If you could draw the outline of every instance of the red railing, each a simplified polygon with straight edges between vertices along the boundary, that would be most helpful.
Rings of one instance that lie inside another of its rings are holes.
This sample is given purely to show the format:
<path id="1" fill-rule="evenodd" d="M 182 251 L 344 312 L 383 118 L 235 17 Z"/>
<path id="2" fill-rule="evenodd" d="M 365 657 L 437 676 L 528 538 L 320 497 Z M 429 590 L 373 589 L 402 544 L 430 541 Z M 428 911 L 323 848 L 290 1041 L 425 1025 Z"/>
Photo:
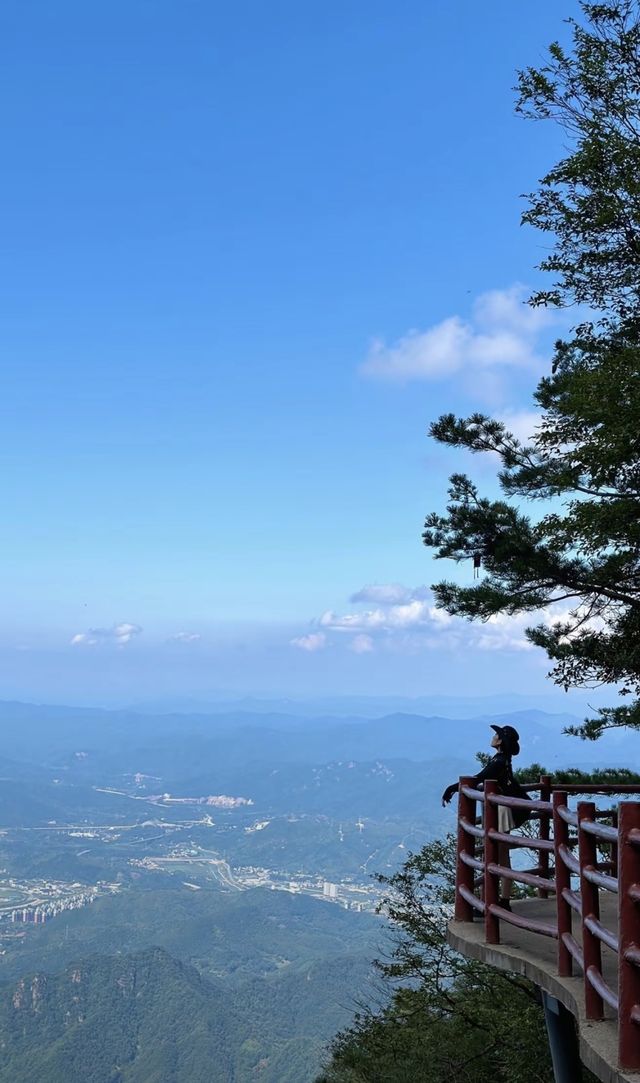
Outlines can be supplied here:
<path id="1" fill-rule="evenodd" d="M 592 801 L 579 800 L 575 809 L 569 808 L 569 796 L 640 794 L 640 786 L 554 785 L 546 775 L 537 783 L 525 783 L 527 791 L 540 790 L 540 799 L 523 800 L 499 794 L 497 783 L 487 780 L 483 790 L 474 789 L 473 778 L 461 777 L 459 791 L 455 919 L 466 923 L 479 914 L 483 915 L 486 943 L 499 944 L 501 922 L 558 940 L 557 966 L 560 977 L 572 977 L 575 963 L 583 974 L 585 1009 L 588 1020 L 603 1020 L 605 1003 L 617 1016 L 619 1065 L 624 1070 L 640 1071 L 640 839 L 640 801 L 624 801 L 611 808 L 599 811 Z M 534 889 L 539 897 L 557 896 L 553 920 L 527 918 L 525 908 L 515 913 L 500 906 L 499 890 L 500 880 L 514 881 Z M 526 810 L 539 829 L 534 836 L 499 832 L 499 806 Z M 517 869 L 499 861 L 506 848 L 535 851 L 538 863 L 533 869 Z M 607 929 L 600 919 L 601 892 L 618 894 L 617 929 Z M 603 976 L 602 945 L 617 955 L 617 989 L 612 989 Z M 572 913 L 579 915 L 581 932 L 580 941 L 572 933 Z M 482 819 L 477 818 L 478 804 L 482 807 Z"/>

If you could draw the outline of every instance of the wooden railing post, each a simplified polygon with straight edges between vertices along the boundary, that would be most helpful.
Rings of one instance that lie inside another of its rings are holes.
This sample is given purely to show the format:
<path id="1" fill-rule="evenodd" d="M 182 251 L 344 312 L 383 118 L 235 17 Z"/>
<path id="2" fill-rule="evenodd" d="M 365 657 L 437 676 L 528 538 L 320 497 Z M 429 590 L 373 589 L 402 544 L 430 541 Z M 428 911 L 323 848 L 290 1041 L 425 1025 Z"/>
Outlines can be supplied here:
<path id="1" fill-rule="evenodd" d="M 498 864 L 499 844 L 490 837 L 490 831 L 497 831 L 499 818 L 498 813 L 498 807 L 489 800 L 490 796 L 500 792 L 497 782 L 492 780 L 486 780 L 484 785 L 484 879 L 485 923 L 485 941 L 490 944 L 496 944 L 500 943 L 499 920 L 490 912 L 490 907 L 497 904 L 499 900 L 499 877 L 489 871 L 490 864 Z"/>
<path id="2" fill-rule="evenodd" d="M 597 869 L 597 842 L 594 836 L 582 830 L 583 821 L 595 821 L 596 805 L 592 802 L 579 802 L 577 810 L 578 814 L 578 839 L 580 874 L 580 886 L 582 909 L 582 937 L 584 961 L 584 984 L 586 1017 L 591 1020 L 599 1020 L 603 1018 L 603 1000 L 589 981 L 589 971 L 594 968 L 600 976 L 602 972 L 601 943 L 598 937 L 593 934 L 585 923 L 587 918 L 592 917 L 599 921 L 599 888 L 585 877 L 584 872 L 587 868 Z"/>
<path id="3" fill-rule="evenodd" d="M 473 858 L 475 851 L 475 839 L 465 831 L 461 824 L 463 820 L 475 825 L 476 807 L 476 802 L 462 792 L 462 786 L 472 786 L 474 778 L 464 776 L 459 779 L 458 808 L 457 845 L 455 915 L 456 921 L 472 922 L 473 918 L 473 907 L 459 892 L 460 885 L 465 887 L 472 893 L 474 889 L 474 870 L 462 861 L 460 855 L 465 853 Z"/>
<path id="4" fill-rule="evenodd" d="M 561 846 L 568 847 L 569 839 L 569 826 L 560 815 L 559 809 L 568 805 L 567 793 L 556 791 L 552 794 L 553 810 L 554 848 L 558 938 L 558 972 L 561 977 L 572 977 L 572 956 L 563 939 L 565 933 L 571 935 L 572 931 L 572 918 L 571 907 L 565 898 L 563 892 L 571 889 L 570 871 L 561 855 Z"/>
<path id="5" fill-rule="evenodd" d="M 540 814 L 539 826 L 539 837 L 545 840 L 549 840 L 550 836 L 550 829 L 551 815 L 544 812 Z M 547 775 L 540 775 L 540 799 L 547 802 L 551 800 L 551 776 Z M 549 851 L 544 849 L 539 852 L 539 874 L 543 877 L 549 879 Z M 538 896 L 542 898 L 547 898 L 549 894 L 548 890 L 539 887 L 538 892 Z"/>
<path id="6" fill-rule="evenodd" d="M 618 849 L 619 861 L 618 884 L 618 926 L 619 948 L 618 973 L 619 1025 L 618 1033 L 619 1047 L 619 1065 L 623 1069 L 637 1072 L 640 1068 L 640 1042 L 638 1038 L 638 1017 L 633 1015 L 640 1010 L 640 917 L 637 907 L 637 900 L 640 889 L 640 847 L 630 841 L 629 835 L 631 831 L 640 833 L 640 802 L 620 802 L 619 807 Z"/>

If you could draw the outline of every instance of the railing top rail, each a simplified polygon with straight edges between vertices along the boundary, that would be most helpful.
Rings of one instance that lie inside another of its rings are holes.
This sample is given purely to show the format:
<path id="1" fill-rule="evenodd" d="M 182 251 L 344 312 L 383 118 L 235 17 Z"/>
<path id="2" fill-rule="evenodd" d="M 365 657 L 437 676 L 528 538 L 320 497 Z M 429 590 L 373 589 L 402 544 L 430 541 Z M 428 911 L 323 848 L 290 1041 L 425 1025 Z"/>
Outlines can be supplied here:
<path id="1" fill-rule="evenodd" d="M 550 793 L 562 792 L 570 796 L 578 796 L 590 794 L 605 796 L 628 795 L 637 795 L 640 799 L 640 784 L 622 784 L 618 785 L 600 784 L 579 784 L 559 782 L 554 782 L 547 785 Z M 464 794 L 477 800 L 484 800 L 483 791 L 475 788 L 466 782 L 461 788 Z M 520 783 L 525 790 L 542 790 L 547 786 L 538 782 L 527 781 Z"/>
<path id="2" fill-rule="evenodd" d="M 597 794 L 614 796 L 618 794 L 637 794 L 640 798 L 640 783 L 628 784 L 607 784 L 554 782 L 548 784 L 548 789 L 552 792 L 560 791 L 565 792 L 572 796 L 583 794 Z M 547 786 L 538 780 L 534 781 L 522 781 L 522 787 L 528 790 L 541 790 Z"/>
<path id="3" fill-rule="evenodd" d="M 493 804 L 504 806 L 511 808 L 518 808 L 551 813 L 552 807 L 550 802 L 539 800 L 531 800 L 513 797 L 501 794 L 490 794 L 487 799 Z"/>
<path id="4" fill-rule="evenodd" d="M 577 827 L 578 821 L 577 812 L 571 810 L 565 805 L 559 805 L 557 809 L 560 818 L 565 821 L 568 825 Z"/>
<path id="5" fill-rule="evenodd" d="M 467 797 L 484 802 L 485 795 L 483 791 L 475 789 L 472 787 L 465 784 L 460 784 L 460 791 Z"/>

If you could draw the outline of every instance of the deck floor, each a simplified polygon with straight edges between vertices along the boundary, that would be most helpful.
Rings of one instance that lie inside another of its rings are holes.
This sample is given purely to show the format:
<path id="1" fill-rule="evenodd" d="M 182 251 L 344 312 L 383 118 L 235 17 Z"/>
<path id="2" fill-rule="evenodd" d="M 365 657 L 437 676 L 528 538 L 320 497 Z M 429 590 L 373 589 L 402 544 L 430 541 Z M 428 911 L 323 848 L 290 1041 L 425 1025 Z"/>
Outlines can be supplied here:
<path id="1" fill-rule="evenodd" d="M 462 954 L 484 961 L 499 968 L 523 974 L 548 993 L 558 999 L 570 1010 L 577 1020 L 582 1060 L 604 1083 L 640 1083 L 640 1074 L 621 1072 L 617 1067 L 617 1025 L 612 1011 L 605 1006 L 605 1020 L 601 1022 L 587 1021 L 584 1012 L 583 976 L 578 965 L 574 960 L 574 978 L 559 978 L 557 972 L 557 940 L 521 929 L 500 921 L 500 945 L 487 945 L 484 939 L 484 920 L 479 916 L 472 922 L 450 922 L 449 941 Z M 548 899 L 527 899 L 512 902 L 513 910 L 522 916 L 555 924 L 556 918 L 555 896 Z M 617 896 L 602 892 L 601 897 L 601 921 L 609 930 L 617 932 Z M 617 993 L 617 956 L 603 944 L 602 949 L 603 976 L 610 987 Z M 580 918 L 573 914 L 573 936 L 581 944 Z"/>

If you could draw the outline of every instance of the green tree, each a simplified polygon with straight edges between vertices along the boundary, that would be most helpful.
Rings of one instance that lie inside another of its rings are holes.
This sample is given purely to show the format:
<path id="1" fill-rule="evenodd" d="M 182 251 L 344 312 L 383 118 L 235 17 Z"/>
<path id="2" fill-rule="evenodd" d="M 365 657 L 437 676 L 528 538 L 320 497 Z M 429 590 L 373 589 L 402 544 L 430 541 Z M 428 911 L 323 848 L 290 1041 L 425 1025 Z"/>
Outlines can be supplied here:
<path id="1" fill-rule="evenodd" d="M 568 54 L 557 43 L 549 47 L 549 64 L 520 74 L 518 108 L 523 115 L 561 124 L 573 142 L 569 154 L 543 178 L 523 217 L 525 221 L 555 236 L 555 247 L 541 267 L 557 276 L 552 288 L 532 295 L 531 305 L 589 306 L 594 317 L 576 328 L 570 339 L 556 343 L 550 374 L 541 380 L 534 396 L 542 418 L 530 443 L 522 444 L 499 422 L 479 413 L 463 419 L 448 413 L 431 425 L 431 435 L 444 445 L 497 454 L 503 499 L 485 499 L 465 474 L 452 475 L 446 514 L 428 514 L 422 539 L 440 557 L 460 562 L 479 556 L 487 575 L 471 588 L 445 581 L 433 587 L 438 604 L 451 613 L 482 621 L 496 614 L 531 612 L 539 621 L 526 632 L 531 641 L 545 650 L 553 664 L 551 678 L 564 687 L 612 684 L 635 699 L 602 711 L 573 732 L 592 739 L 611 726 L 640 726 L 640 471 L 640 8 L 637 2 L 609 0 L 601 4 L 582 3 L 586 25 L 571 21 L 574 48 Z M 539 618 L 540 611 L 553 603 L 564 603 L 567 613 L 553 625 Z M 545 501 L 535 515 L 522 511 L 524 502 Z"/>
<path id="2" fill-rule="evenodd" d="M 560 125 L 573 144 L 571 152 L 544 176 L 537 191 L 530 195 L 523 221 L 555 236 L 555 248 L 540 266 L 558 277 L 551 289 L 539 291 L 532 299 L 534 303 L 562 305 L 576 302 L 623 317 L 636 316 L 640 295 L 640 101 L 638 94 L 640 75 L 640 30 L 637 0 L 607 0 L 603 3 L 581 3 L 586 22 L 569 19 L 574 49 L 567 53 L 557 41 L 550 46 L 548 63 L 539 68 L 527 68 L 519 74 L 517 112 L 535 120 L 550 120 Z"/>

